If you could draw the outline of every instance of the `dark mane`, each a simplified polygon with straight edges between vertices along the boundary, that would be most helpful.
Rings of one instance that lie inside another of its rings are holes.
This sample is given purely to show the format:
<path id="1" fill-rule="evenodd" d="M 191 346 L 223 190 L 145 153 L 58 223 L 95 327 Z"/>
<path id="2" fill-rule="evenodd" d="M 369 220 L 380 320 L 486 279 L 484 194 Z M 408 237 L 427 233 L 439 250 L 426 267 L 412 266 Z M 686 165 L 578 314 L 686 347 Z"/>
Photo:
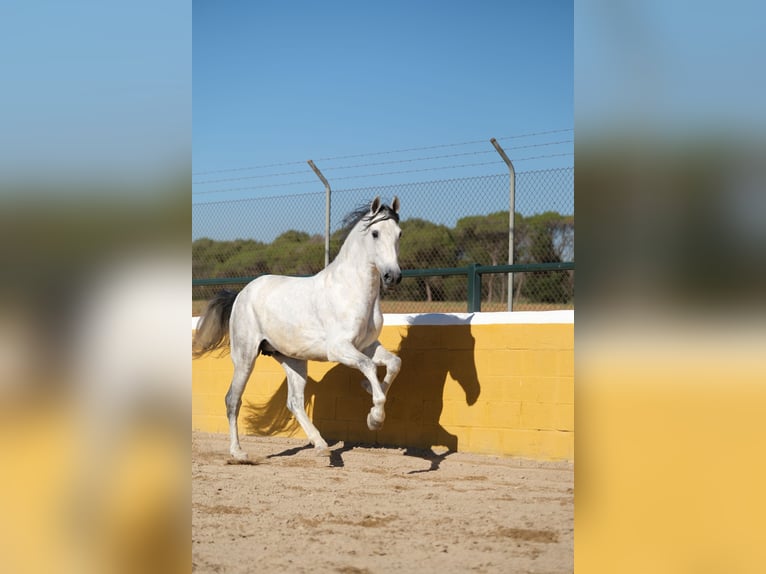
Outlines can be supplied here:
<path id="1" fill-rule="evenodd" d="M 370 215 L 370 202 L 361 205 L 346 215 L 341 222 L 342 238 L 344 242 L 352 229 L 361 221 L 367 221 L 366 228 L 378 222 L 391 219 L 399 223 L 399 215 L 395 212 L 388 205 L 382 204 L 380 209 L 374 217 Z"/>

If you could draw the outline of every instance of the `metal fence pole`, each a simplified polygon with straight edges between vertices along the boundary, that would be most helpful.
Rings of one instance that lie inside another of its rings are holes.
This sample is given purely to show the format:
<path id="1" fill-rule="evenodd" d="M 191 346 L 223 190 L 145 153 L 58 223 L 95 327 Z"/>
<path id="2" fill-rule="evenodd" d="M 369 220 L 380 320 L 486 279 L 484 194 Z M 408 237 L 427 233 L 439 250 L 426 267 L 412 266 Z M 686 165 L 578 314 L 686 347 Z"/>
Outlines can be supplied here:
<path id="1" fill-rule="evenodd" d="M 495 138 L 491 138 L 490 141 L 509 169 L 509 231 L 508 264 L 513 266 L 514 262 L 514 230 L 515 208 L 515 170 L 513 164 Z M 508 273 L 508 283 L 507 306 L 508 311 L 513 311 L 513 273 Z"/>
<path id="2" fill-rule="evenodd" d="M 325 244 L 324 248 L 325 254 L 325 267 L 329 266 L 330 258 L 330 237 L 331 229 L 330 231 L 331 213 L 331 190 L 329 182 L 327 180 L 316 166 L 312 160 L 308 160 L 309 165 L 325 186 L 326 194 L 325 234 Z"/>
<path id="3" fill-rule="evenodd" d="M 481 311 L 481 276 L 477 271 L 479 266 L 475 262 L 467 265 L 467 279 L 468 283 L 467 292 L 467 310 L 469 313 Z"/>

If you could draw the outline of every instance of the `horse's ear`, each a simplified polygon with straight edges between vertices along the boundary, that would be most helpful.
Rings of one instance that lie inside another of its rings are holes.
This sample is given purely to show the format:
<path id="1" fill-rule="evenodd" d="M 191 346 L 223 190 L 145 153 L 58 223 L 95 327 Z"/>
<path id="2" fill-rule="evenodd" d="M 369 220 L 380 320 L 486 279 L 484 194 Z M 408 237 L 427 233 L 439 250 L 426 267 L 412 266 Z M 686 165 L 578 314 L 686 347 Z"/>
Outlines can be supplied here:
<path id="1" fill-rule="evenodd" d="M 374 215 L 378 213 L 382 206 L 381 201 L 379 196 L 378 196 L 371 202 L 370 213 L 372 215 Z"/>
<path id="2" fill-rule="evenodd" d="M 394 196 L 394 198 L 391 205 L 391 209 L 392 209 L 394 213 L 398 214 L 399 210 L 400 204 L 398 196 Z"/>

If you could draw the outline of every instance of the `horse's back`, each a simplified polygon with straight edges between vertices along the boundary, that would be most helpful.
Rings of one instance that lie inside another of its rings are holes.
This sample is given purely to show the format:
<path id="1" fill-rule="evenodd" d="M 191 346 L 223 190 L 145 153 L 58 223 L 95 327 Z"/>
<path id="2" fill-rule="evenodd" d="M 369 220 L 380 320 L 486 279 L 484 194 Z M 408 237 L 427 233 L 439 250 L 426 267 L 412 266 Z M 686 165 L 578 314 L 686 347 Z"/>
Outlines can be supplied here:
<path id="1" fill-rule="evenodd" d="M 314 305 L 315 296 L 314 277 L 295 277 L 279 275 L 263 275 L 253 280 L 239 293 L 243 303 L 254 308 L 257 314 L 266 313 L 278 313 L 282 315 L 288 315 L 291 309 L 301 310 L 305 307 Z"/>

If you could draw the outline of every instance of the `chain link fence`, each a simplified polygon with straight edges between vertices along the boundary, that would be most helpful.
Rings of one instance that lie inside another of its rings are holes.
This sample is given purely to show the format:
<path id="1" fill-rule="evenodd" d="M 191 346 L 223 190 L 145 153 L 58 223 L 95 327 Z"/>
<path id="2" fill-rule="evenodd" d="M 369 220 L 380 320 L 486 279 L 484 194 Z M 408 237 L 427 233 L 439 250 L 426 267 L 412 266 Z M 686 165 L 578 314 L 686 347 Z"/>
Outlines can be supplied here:
<path id="1" fill-rule="evenodd" d="M 491 265 L 508 264 L 509 230 L 509 174 L 332 190 L 330 256 L 334 257 L 340 248 L 341 222 L 345 214 L 379 196 L 388 204 L 396 196 L 400 198 L 403 236 L 400 245 L 400 264 L 403 271 L 465 267 L 470 264 Z M 265 274 L 312 275 L 324 267 L 325 192 L 297 195 L 193 204 L 193 312 L 200 313 L 205 301 L 224 284 L 237 290 L 243 286 L 239 280 Z M 514 263 L 553 263 L 574 261 L 574 171 L 572 167 L 516 173 L 515 186 Z M 383 311 L 391 313 L 437 312 L 465 312 L 469 285 L 466 275 L 436 275 L 428 276 L 405 276 L 398 288 L 383 293 Z M 513 274 L 513 310 L 574 309 L 574 270 L 517 272 Z M 508 310 L 508 274 L 484 274 L 481 297 L 483 311 Z"/>

